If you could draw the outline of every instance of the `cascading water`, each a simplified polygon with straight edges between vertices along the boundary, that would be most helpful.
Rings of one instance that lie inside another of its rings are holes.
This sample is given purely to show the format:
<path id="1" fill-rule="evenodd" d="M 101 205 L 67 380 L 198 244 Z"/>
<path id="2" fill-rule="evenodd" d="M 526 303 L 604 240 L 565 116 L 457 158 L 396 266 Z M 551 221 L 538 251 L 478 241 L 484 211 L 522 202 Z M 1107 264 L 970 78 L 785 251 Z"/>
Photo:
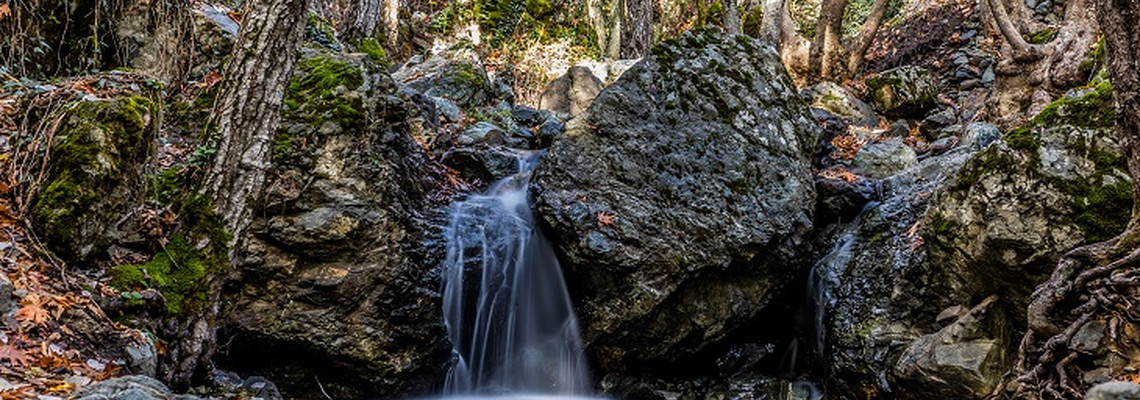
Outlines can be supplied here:
<path id="1" fill-rule="evenodd" d="M 527 200 L 527 187 L 531 174 L 541 153 L 519 153 L 519 173 L 493 184 L 485 194 L 475 195 L 453 205 L 450 211 L 451 221 L 445 232 L 447 240 L 447 255 L 443 271 L 443 302 L 445 323 L 453 349 L 453 364 L 445 383 L 445 392 L 450 395 L 586 395 L 591 392 L 589 376 L 576 320 L 559 265 L 551 244 L 538 229 Z"/>

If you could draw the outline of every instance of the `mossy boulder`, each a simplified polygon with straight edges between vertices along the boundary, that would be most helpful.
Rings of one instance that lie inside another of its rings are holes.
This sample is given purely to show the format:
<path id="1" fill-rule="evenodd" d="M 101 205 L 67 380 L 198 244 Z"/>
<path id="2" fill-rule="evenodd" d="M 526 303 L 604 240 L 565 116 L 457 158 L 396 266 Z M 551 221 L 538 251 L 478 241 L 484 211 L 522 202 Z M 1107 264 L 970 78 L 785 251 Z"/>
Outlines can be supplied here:
<path id="1" fill-rule="evenodd" d="M 116 222 L 139 202 L 140 184 L 140 166 L 150 149 L 157 109 L 153 101 L 141 96 L 125 96 L 106 100 L 80 101 L 69 105 L 62 111 L 61 122 L 53 137 L 47 162 L 49 167 L 42 188 L 31 205 L 31 221 L 55 253 L 65 259 L 79 264 L 107 257 L 106 250 L 122 233 L 118 232 Z"/>
<path id="2" fill-rule="evenodd" d="M 417 56 L 405 64 L 392 75 L 396 82 L 409 87 L 427 96 L 450 99 L 466 109 L 490 105 L 498 97 L 478 54 L 469 44 L 460 43 L 438 48 L 425 58 Z"/>
<path id="3" fill-rule="evenodd" d="M 1064 252 L 1082 244 L 1108 239 L 1123 231 L 1129 219 L 1132 206 L 1132 184 L 1112 124 L 1111 85 L 1072 93 L 1054 102 L 1032 120 L 971 159 L 947 188 L 937 195 L 922 225 L 932 262 L 953 274 L 965 291 L 979 295 L 1002 293 L 1011 310 L 1024 310 L 1029 295 L 1037 283 L 1047 278 Z"/>
<path id="4" fill-rule="evenodd" d="M 290 397 L 324 397 L 309 381 L 317 373 L 329 395 L 342 398 L 393 397 L 427 393 L 444 373 L 448 356 L 435 265 L 426 255 L 433 250 L 425 236 L 432 223 L 422 216 L 440 205 L 428 201 L 441 187 L 437 167 L 410 135 L 409 110 L 415 106 L 402 100 L 392 79 L 367 54 L 345 54 L 311 49 L 304 51 L 286 97 L 281 127 L 273 148 L 274 163 L 243 248 L 237 250 L 239 264 L 225 289 L 220 328 L 221 341 L 232 344 L 219 361 L 223 367 L 246 374 L 267 375 Z M 334 368 L 344 374 L 323 374 Z"/>
<path id="5" fill-rule="evenodd" d="M 938 92 L 938 84 L 931 72 L 923 68 L 914 66 L 903 66 L 879 73 L 867 79 L 866 84 L 874 104 L 881 113 L 890 117 L 913 117 L 920 118 L 934 106 Z"/>

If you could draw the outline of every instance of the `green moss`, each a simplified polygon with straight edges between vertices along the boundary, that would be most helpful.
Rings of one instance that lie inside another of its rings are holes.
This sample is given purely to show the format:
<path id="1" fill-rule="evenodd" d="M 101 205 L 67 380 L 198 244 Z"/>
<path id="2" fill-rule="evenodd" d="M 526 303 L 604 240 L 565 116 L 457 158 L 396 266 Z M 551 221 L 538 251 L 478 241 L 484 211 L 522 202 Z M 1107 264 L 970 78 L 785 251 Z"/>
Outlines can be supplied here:
<path id="1" fill-rule="evenodd" d="M 1121 179 L 1109 184 L 1102 184 L 1102 179 L 1095 179 L 1087 181 L 1078 179 L 1058 182 L 1063 191 L 1075 198 L 1075 212 L 1074 221 L 1082 230 L 1088 240 L 1092 242 L 1097 242 L 1109 239 L 1124 231 L 1129 221 L 1133 202 L 1133 188 L 1132 183 Z"/>
<path id="2" fill-rule="evenodd" d="M 330 123 L 344 130 L 357 130 L 362 129 L 367 120 L 363 100 L 358 96 L 348 93 L 363 85 L 364 77 L 361 68 L 349 62 L 325 56 L 319 56 L 302 60 L 298 63 L 299 69 L 290 83 L 284 102 L 286 106 L 283 117 L 285 123 L 275 136 L 273 144 L 273 155 L 275 163 L 297 159 L 326 125 Z"/>
<path id="3" fill-rule="evenodd" d="M 955 232 L 962 227 L 956 221 L 948 219 L 940 213 L 936 212 L 931 215 L 930 226 L 935 234 L 941 236 L 955 233 Z"/>
<path id="4" fill-rule="evenodd" d="M 375 62 L 383 68 L 387 68 L 388 65 L 387 60 L 387 54 L 381 45 L 375 39 L 366 39 L 361 41 L 359 45 L 357 46 L 358 50 L 366 54 Z"/>
<path id="5" fill-rule="evenodd" d="M 183 235 L 174 235 L 163 251 L 158 253 L 148 263 L 123 265 L 112 268 L 110 272 L 112 277 L 111 285 L 121 290 L 133 290 L 143 288 L 154 288 L 160 291 L 165 299 L 167 312 L 173 315 L 199 310 L 209 302 L 208 273 L 216 271 L 213 258 L 191 246 Z"/>
<path id="6" fill-rule="evenodd" d="M 1034 44 L 1045 44 L 1053 41 L 1056 37 L 1058 33 L 1058 29 L 1055 27 L 1050 27 L 1035 33 L 1028 38 L 1027 39 L 1028 42 Z"/>
<path id="7" fill-rule="evenodd" d="M 481 86 L 486 84 L 486 78 L 482 72 L 478 70 L 475 66 L 467 63 L 458 63 L 454 65 L 451 75 L 457 82 L 467 85 L 474 86 Z"/>
<path id="8" fill-rule="evenodd" d="M 1019 161 L 1010 154 L 1003 152 L 1001 146 L 989 146 L 988 148 L 974 156 L 963 166 L 954 185 L 954 189 L 964 189 L 974 185 L 984 176 L 994 171 L 1010 165 L 1015 165 Z"/>
<path id="9" fill-rule="evenodd" d="M 170 204 L 181 191 L 182 186 L 181 175 L 185 168 L 179 166 L 175 166 L 160 170 L 149 179 L 148 186 L 148 197 L 152 198 L 161 204 Z"/>

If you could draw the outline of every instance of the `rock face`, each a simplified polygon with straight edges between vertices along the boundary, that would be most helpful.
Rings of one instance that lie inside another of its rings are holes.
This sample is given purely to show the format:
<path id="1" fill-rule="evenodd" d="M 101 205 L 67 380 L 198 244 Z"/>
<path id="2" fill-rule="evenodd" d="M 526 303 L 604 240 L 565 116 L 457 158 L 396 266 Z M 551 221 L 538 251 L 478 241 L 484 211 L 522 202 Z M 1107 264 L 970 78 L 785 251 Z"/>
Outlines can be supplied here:
<path id="1" fill-rule="evenodd" d="M 448 357 L 439 299 L 436 263 L 425 258 L 423 210 L 429 207 L 426 198 L 438 190 L 435 171 L 421 148 L 408 137 L 407 104 L 397 96 L 393 81 L 365 58 L 311 52 L 304 55 L 287 96 L 283 124 L 274 145 L 275 171 L 267 184 L 263 206 L 253 224 L 233 280 L 226 286 L 221 343 L 229 343 L 223 365 L 239 372 L 270 376 L 290 396 L 319 395 L 312 384 L 313 375 L 336 397 L 393 396 L 428 393 L 443 376 Z M 322 75 L 332 71 L 340 75 L 334 80 Z"/>
<path id="2" fill-rule="evenodd" d="M 1089 391 L 1085 396 L 1083 400 L 1140 400 L 1140 385 L 1129 382 L 1106 382 L 1093 387 Z"/>
<path id="3" fill-rule="evenodd" d="M 864 126 L 873 126 L 878 124 L 879 118 L 871 106 L 856 97 L 840 85 L 830 82 L 822 82 L 801 91 L 801 94 L 812 107 L 823 109 L 842 117 L 848 124 Z"/>
<path id="4" fill-rule="evenodd" d="M 932 74 L 927 70 L 920 67 L 910 66 L 905 66 L 882 72 L 870 78 L 866 82 L 874 103 L 878 110 L 887 116 L 896 117 L 921 117 L 923 113 L 933 107 L 938 93 L 938 85 Z"/>
<path id="5" fill-rule="evenodd" d="M 190 395 L 175 395 L 161 382 L 153 378 L 145 376 L 127 376 L 99 382 L 77 390 L 71 398 L 86 400 L 109 400 L 113 399 L 134 400 L 197 400 L 201 398 Z"/>
<path id="6" fill-rule="evenodd" d="M 581 66 L 570 67 L 566 74 L 549 83 L 544 89 L 540 97 L 539 108 L 569 115 L 577 115 L 586 110 L 594 99 L 603 88 L 603 82 L 592 74 L 588 68 Z"/>
<path id="7" fill-rule="evenodd" d="M 809 159 L 819 131 L 771 47 L 744 37 L 729 38 L 713 32 L 690 32 L 661 45 L 598 96 L 588 111 L 571 121 L 540 164 L 531 187 L 536 209 L 559 250 L 572 288 L 580 288 L 580 316 L 588 349 L 604 371 L 645 366 L 638 361 L 676 359 L 724 338 L 744 321 L 755 316 L 802 265 L 797 248 L 810 228 L 815 199 Z"/>

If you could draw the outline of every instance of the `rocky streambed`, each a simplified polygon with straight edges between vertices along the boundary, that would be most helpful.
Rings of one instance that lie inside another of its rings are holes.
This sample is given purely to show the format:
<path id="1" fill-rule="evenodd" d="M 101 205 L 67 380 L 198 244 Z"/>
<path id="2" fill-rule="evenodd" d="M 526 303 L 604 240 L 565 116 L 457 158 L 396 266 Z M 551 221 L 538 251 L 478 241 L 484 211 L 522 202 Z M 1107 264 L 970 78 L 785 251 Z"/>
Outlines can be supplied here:
<path id="1" fill-rule="evenodd" d="M 274 166 L 234 274 L 228 276 L 222 294 L 218 367 L 271 378 L 289 398 L 400 398 L 440 392 L 453 358 L 444 325 L 441 273 L 448 206 L 517 171 L 515 149 L 546 150 L 527 189 L 538 227 L 552 240 L 581 328 L 584 349 L 599 393 L 617 398 L 680 399 L 767 399 L 788 395 L 793 380 L 813 381 L 831 398 L 983 398 L 998 389 L 1024 331 L 1027 297 L 1066 250 L 1119 233 L 1131 207 L 1131 183 L 1115 143 L 1106 83 L 1068 93 L 1028 123 L 1010 133 L 967 119 L 936 99 L 939 87 L 928 71 L 909 66 L 877 74 L 863 97 L 832 83 L 797 91 L 772 47 L 752 39 L 694 30 L 658 46 L 603 90 L 579 68 L 543 97 L 562 98 L 558 111 L 511 104 L 509 77 L 488 73 L 470 46 L 445 46 L 389 71 L 366 55 L 306 48 L 286 100 L 283 126 L 274 141 Z M 1104 337 L 1107 321 L 1090 321 L 1069 346 L 1079 347 L 1087 384 L 1120 377 L 1128 363 Z M 140 248 L 139 240 L 117 231 L 83 230 L 64 232 L 73 259 L 109 259 L 110 252 Z M 94 209 L 41 196 L 38 208 L 79 220 L 104 221 L 129 206 L 115 203 Z M 127 98 L 99 104 L 124 104 L 85 116 L 83 106 L 67 111 L 72 118 L 124 120 Z M 126 166 L 139 156 L 117 142 L 94 150 Z M 68 179 L 100 171 L 86 163 L 53 169 L 48 179 Z M 110 173 L 96 176 L 108 189 L 147 195 Z M 115 312 L 135 317 L 156 311 L 125 304 Z M 53 219 L 39 223 L 52 241 Z M 96 131 L 77 125 L 71 138 Z M 125 168 L 134 177 L 147 169 Z M 591 103 L 581 93 L 598 93 Z"/>

